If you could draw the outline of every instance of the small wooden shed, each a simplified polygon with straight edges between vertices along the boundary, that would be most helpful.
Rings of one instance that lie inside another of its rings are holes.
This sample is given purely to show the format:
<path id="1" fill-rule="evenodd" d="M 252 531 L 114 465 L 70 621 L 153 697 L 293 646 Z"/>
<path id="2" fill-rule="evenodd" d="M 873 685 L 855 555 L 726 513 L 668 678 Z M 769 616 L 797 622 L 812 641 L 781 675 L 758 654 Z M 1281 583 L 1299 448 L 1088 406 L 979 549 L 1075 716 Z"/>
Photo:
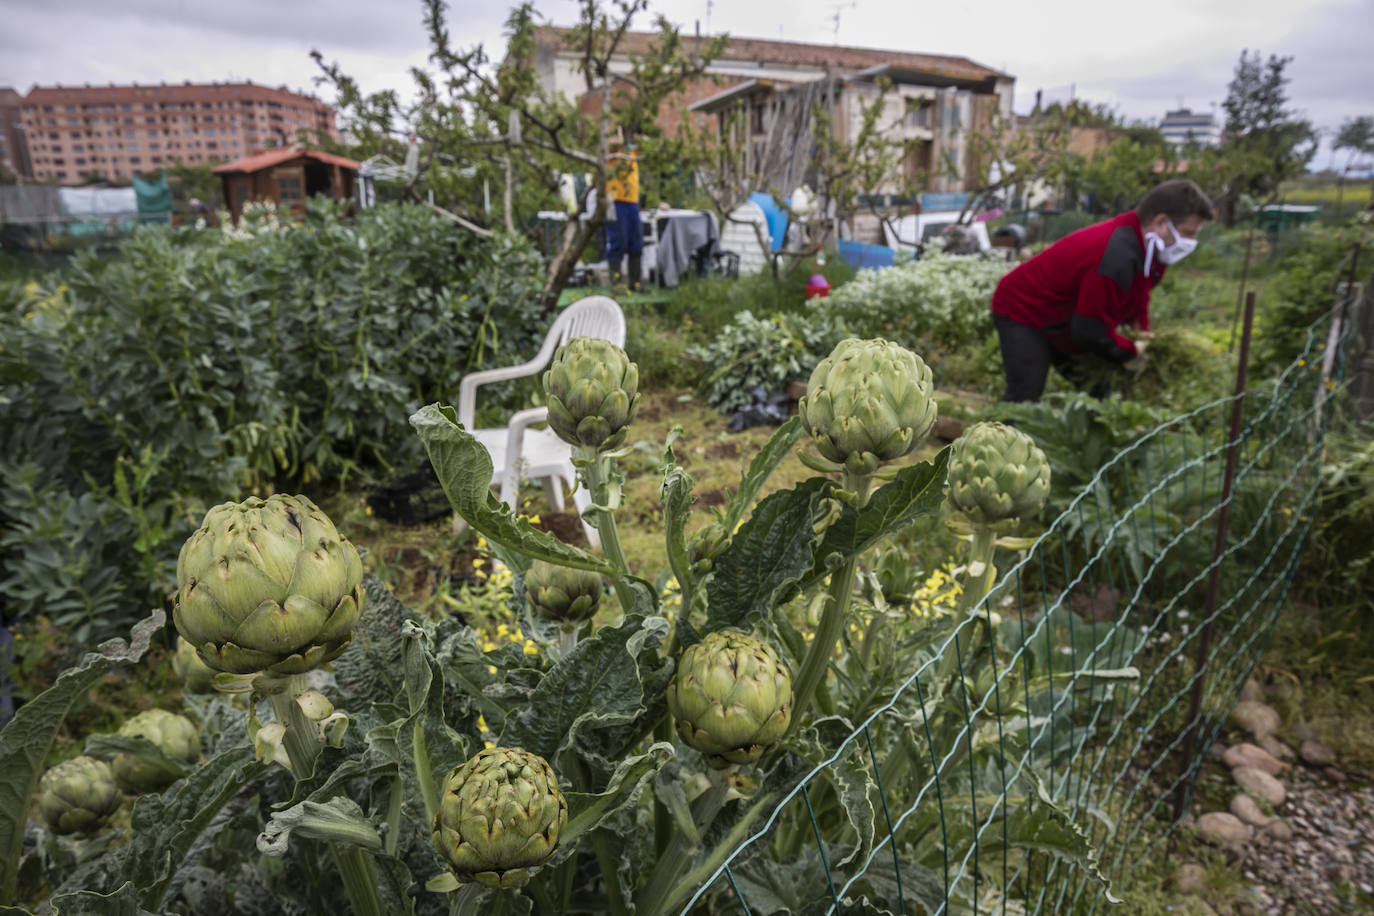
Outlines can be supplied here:
<path id="1" fill-rule="evenodd" d="M 343 157 L 301 146 L 272 149 L 215 167 L 212 171 L 221 177 L 224 198 L 235 223 L 239 220 L 244 204 L 249 201 L 269 200 L 274 202 L 282 215 L 304 216 L 306 197 L 321 194 L 341 200 L 351 200 L 354 195 L 355 182 L 360 163 Z"/>

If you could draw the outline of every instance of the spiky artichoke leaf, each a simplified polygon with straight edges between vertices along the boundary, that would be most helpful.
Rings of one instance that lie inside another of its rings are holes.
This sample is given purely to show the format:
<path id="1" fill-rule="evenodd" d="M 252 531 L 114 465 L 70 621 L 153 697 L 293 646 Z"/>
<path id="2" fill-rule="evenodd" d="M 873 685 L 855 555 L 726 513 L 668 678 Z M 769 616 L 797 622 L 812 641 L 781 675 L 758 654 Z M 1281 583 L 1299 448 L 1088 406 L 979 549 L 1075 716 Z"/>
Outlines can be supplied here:
<path id="1" fill-rule="evenodd" d="M 729 545 L 715 561 L 715 573 L 707 584 L 708 616 L 704 629 L 706 633 L 728 628 L 750 628 L 754 617 L 766 614 L 797 591 L 798 584 L 814 565 L 814 548 L 820 537 L 812 527 L 822 515 L 821 503 L 833 487 L 832 481 L 817 477 L 803 482 L 791 489 L 776 492 L 763 499 L 733 537 Z"/>
<path id="2" fill-rule="evenodd" d="M 777 428 L 762 449 L 753 457 L 747 470 L 741 478 L 739 489 L 732 495 L 724 510 L 723 524 L 727 531 L 733 531 L 754 503 L 761 489 L 778 466 L 793 450 L 806 434 L 800 419 L 794 416 Z"/>
<path id="3" fill-rule="evenodd" d="M 826 576 L 835 560 L 861 554 L 885 538 L 906 527 L 920 517 L 938 512 L 944 499 L 950 449 L 946 447 L 939 452 L 931 462 L 914 463 L 900 469 L 892 481 L 874 491 L 865 507 L 860 511 L 846 504 L 835 522 L 826 529 L 823 540 L 815 553 L 815 564 L 802 579 L 802 587 L 807 588 Z"/>
<path id="4" fill-rule="evenodd" d="M 613 575 L 616 571 L 606 560 L 570 545 L 518 518 L 490 490 L 494 466 L 487 450 L 457 422 L 453 407 L 431 404 L 412 414 L 410 422 L 422 441 L 448 498 L 455 511 L 477 531 L 492 541 L 531 557 L 566 566 Z"/>
<path id="5" fill-rule="evenodd" d="M 152 635 L 164 626 L 167 615 L 160 609 L 155 609 L 149 617 L 134 626 L 129 640 L 115 639 L 100 644 L 95 651 L 87 653 L 78 665 L 62 673 L 54 684 L 24 704 L 0 733 L 0 792 L 7 800 L 0 808 L 0 899 L 14 899 L 19 859 L 30 802 L 44 768 L 43 763 L 70 706 L 111 670 L 120 665 L 137 663 L 147 651 Z"/>
<path id="6" fill-rule="evenodd" d="M 660 644 L 667 634 L 667 620 L 631 614 L 619 625 L 600 628 L 593 636 L 582 641 L 543 676 L 527 703 L 506 720 L 499 744 L 506 747 L 520 747 L 551 761 L 583 732 L 611 728 L 637 720 L 646 710 L 640 654 Z"/>
<path id="7" fill-rule="evenodd" d="M 560 836 L 559 850 L 545 866 L 555 865 L 573 852 L 577 838 L 602 824 L 622 810 L 635 804 L 645 784 L 654 777 L 675 754 L 673 744 L 666 742 L 655 742 L 642 754 L 628 757 L 619 762 L 604 791 L 596 794 L 570 792 L 565 794 L 569 810 L 568 820 Z"/>

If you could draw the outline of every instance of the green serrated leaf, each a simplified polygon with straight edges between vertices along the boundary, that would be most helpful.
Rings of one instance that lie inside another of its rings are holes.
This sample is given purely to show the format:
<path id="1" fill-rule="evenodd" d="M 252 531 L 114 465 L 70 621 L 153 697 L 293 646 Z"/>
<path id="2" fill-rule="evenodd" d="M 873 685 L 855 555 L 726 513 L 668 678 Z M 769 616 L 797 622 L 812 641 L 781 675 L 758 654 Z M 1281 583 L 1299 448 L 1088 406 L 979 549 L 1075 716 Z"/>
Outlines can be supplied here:
<path id="1" fill-rule="evenodd" d="M 18 865 L 23 839 L 26 816 L 43 768 L 43 762 L 70 707 L 113 668 L 138 662 L 147 651 L 152 635 L 165 625 L 165 611 L 156 608 L 150 616 L 133 627 L 130 640 L 116 639 L 107 641 L 85 656 L 78 665 L 63 672 L 54 684 L 23 705 L 0 733 L 0 899 L 13 900 L 16 889 Z"/>
<path id="2" fill-rule="evenodd" d="M 139 905 L 138 891 L 131 882 L 127 882 L 108 895 L 86 890 L 55 897 L 52 901 L 52 913 L 56 916 L 151 916 L 150 912 Z"/>
<path id="3" fill-rule="evenodd" d="M 814 549 L 819 537 L 813 530 L 820 500 L 829 490 L 832 482 L 823 478 L 812 478 L 791 489 L 775 492 L 762 500 L 716 561 L 714 574 L 706 586 L 708 605 L 707 633 L 730 627 L 748 627 L 753 618 L 767 613 L 795 593 L 799 582 L 814 566 Z"/>
<path id="4" fill-rule="evenodd" d="M 604 627 L 580 643 L 545 674 L 527 703 L 507 719 L 499 743 L 505 747 L 521 747 L 552 762 L 583 731 L 613 727 L 634 721 L 646 709 L 638 658 L 640 653 L 659 644 L 667 634 L 667 621 L 632 614 L 616 627 Z"/>
<path id="5" fill-rule="evenodd" d="M 692 503 L 692 478 L 680 467 L 671 465 L 665 467 L 665 473 L 660 489 L 660 497 L 663 509 L 664 527 L 669 565 L 682 590 L 689 591 L 694 578 L 689 559 L 685 529 Z M 684 607 L 680 615 L 685 618 L 691 609 Z M 671 449 L 665 455 L 671 456 Z"/>
<path id="6" fill-rule="evenodd" d="M 821 545 L 816 549 L 814 566 L 802 582 L 802 588 L 810 587 L 825 577 L 836 560 L 859 555 L 885 538 L 909 525 L 921 516 L 938 512 L 943 501 L 950 448 L 946 447 L 937 454 L 932 462 L 922 462 L 901 468 L 891 482 L 877 489 L 861 511 L 846 504 L 839 519 L 826 529 Z"/>
<path id="7" fill-rule="evenodd" d="M 804 434 L 799 417 L 792 417 L 778 428 L 751 461 L 749 467 L 741 479 L 739 490 L 733 494 L 725 509 L 722 523 L 727 531 L 733 531 L 752 505 L 761 489 L 778 466 L 792 451 Z"/>
<path id="8" fill-rule="evenodd" d="M 139 888 L 141 903 L 156 911 L 169 884 L 197 838 L 223 806 L 243 789 L 246 784 L 268 768 L 255 760 L 253 747 L 245 745 L 233 748 L 205 762 L 178 785 L 170 796 L 143 795 L 135 803 L 132 816 L 130 850 L 125 860 L 123 876 Z"/>
<path id="9" fill-rule="evenodd" d="M 569 850 L 580 836 L 596 828 L 625 807 L 634 803 L 645 782 L 653 777 L 675 754 L 672 743 L 656 742 L 644 754 L 626 758 L 620 762 L 610 779 L 604 792 L 598 794 L 564 793 L 570 810 L 568 819 L 560 838 L 560 849 Z"/>
<path id="10" fill-rule="evenodd" d="M 563 542 L 517 517 L 490 490 L 494 468 L 487 450 L 458 423 L 452 407 L 433 404 L 422 408 L 410 416 L 410 422 L 422 441 L 452 507 L 474 529 L 493 542 L 535 558 L 569 567 L 589 570 L 612 576 L 617 572 L 606 560 Z"/>

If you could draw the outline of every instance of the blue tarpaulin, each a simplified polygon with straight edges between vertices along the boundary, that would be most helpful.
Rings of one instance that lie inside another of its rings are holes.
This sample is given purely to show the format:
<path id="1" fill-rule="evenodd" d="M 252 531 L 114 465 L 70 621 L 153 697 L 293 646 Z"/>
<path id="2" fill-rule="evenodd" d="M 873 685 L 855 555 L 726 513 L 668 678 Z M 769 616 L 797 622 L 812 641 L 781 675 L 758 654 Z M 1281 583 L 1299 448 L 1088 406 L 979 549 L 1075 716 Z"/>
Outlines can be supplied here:
<path id="1" fill-rule="evenodd" d="M 760 192 L 753 192 L 750 197 L 750 201 L 756 204 L 763 210 L 771 237 L 771 245 L 773 252 L 781 249 L 785 240 L 786 232 L 788 225 L 788 217 L 786 212 L 780 208 L 771 194 Z"/>
<path id="2" fill-rule="evenodd" d="M 836 244 L 839 256 L 857 269 L 890 267 L 894 265 L 895 259 L 894 249 L 885 246 L 845 240 L 838 240 Z"/>

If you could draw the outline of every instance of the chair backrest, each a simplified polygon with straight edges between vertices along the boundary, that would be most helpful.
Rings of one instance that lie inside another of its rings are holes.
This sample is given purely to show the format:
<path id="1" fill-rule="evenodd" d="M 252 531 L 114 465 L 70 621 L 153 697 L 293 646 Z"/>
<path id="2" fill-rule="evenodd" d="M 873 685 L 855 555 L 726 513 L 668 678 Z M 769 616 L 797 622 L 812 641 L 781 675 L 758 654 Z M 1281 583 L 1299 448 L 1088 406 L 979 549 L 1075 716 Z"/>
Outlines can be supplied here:
<path id="1" fill-rule="evenodd" d="M 555 348 L 573 337 L 594 337 L 606 339 L 619 346 L 624 347 L 626 332 L 626 323 L 622 310 L 614 300 L 605 296 L 590 296 L 574 303 L 562 311 L 550 329 L 548 338 L 553 340 Z"/>

